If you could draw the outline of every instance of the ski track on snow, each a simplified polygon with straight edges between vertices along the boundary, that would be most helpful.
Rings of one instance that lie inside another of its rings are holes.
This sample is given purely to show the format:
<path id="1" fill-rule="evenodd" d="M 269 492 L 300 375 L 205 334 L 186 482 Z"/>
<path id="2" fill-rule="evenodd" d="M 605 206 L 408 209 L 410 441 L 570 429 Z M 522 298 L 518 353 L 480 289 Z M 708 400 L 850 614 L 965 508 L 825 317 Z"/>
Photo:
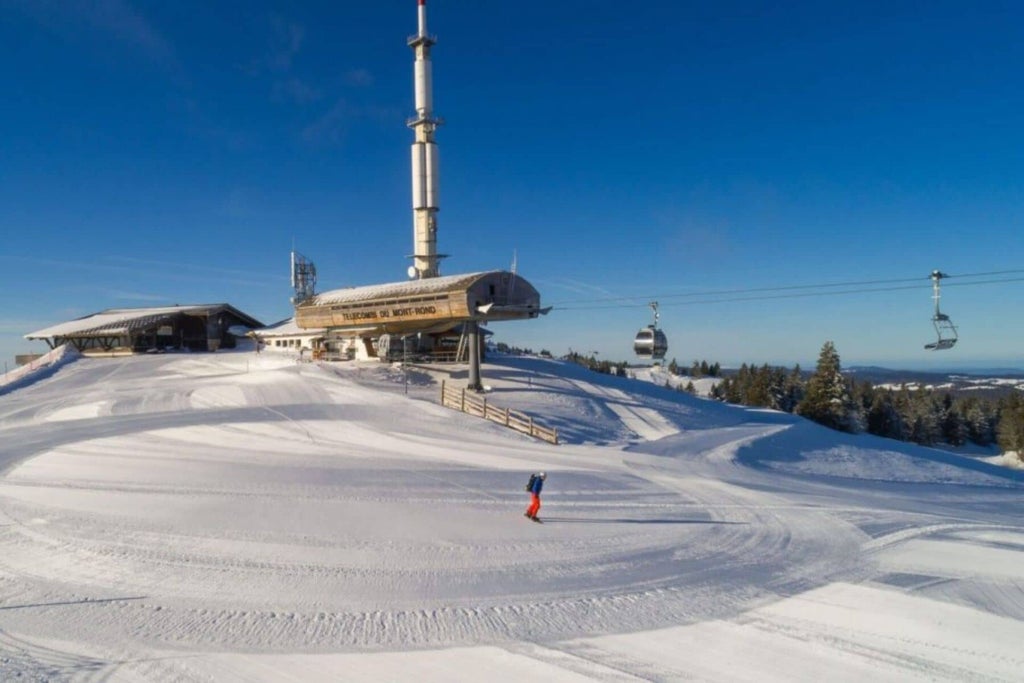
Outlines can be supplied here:
<path id="1" fill-rule="evenodd" d="M 0 399 L 0 613 L 0 648 L 11 667 L 44 677 L 103 680 L 117 672 L 176 678 L 175 663 L 127 661 L 140 652 L 338 653 L 497 644 L 568 672 L 609 681 L 680 677 L 687 674 L 579 639 L 721 622 L 836 648 L 858 658 L 876 658 L 923 676 L 971 678 L 952 655 L 938 664 L 896 655 L 862 635 L 774 613 L 765 607 L 841 583 L 872 585 L 1020 620 L 1024 617 L 1024 585 L 1010 572 L 965 576 L 950 556 L 969 543 L 1008 567 L 1024 549 L 1024 531 L 1011 510 L 1000 515 L 979 490 L 949 491 L 933 504 L 897 497 L 874 499 L 808 475 L 770 478 L 738 457 L 766 438 L 784 438 L 790 424 L 771 415 L 655 409 L 646 399 L 583 379 L 539 379 L 583 397 L 582 408 L 559 398 L 551 406 L 603 415 L 606 433 L 623 437 L 618 445 L 594 449 L 584 442 L 554 448 L 434 405 L 434 387 L 423 387 L 413 400 L 380 387 L 393 381 L 373 372 L 347 373 L 290 364 L 260 368 L 250 358 L 238 354 L 199 360 L 163 357 L 76 361 L 50 379 Z M 548 523 L 539 529 L 521 519 L 523 473 L 535 462 L 552 472 L 541 514 Z M 92 649 L 50 648 L 20 634 L 35 634 L 55 643 L 79 640 L 85 632 Z M 513 405 L 526 389 L 520 380 L 503 395 Z M 700 429 L 701 419 L 719 420 L 718 429 Z"/>

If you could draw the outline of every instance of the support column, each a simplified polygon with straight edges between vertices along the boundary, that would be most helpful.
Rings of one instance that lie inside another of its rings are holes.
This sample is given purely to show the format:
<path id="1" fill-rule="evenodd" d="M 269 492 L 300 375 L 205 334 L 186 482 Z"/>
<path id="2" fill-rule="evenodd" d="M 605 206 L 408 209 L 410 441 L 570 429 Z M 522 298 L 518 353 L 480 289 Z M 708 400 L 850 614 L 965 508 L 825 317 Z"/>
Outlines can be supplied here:
<path id="1" fill-rule="evenodd" d="M 466 323 L 467 341 L 469 348 L 469 375 L 467 388 L 471 390 L 479 392 L 483 390 L 480 380 L 480 356 L 479 333 L 479 324 L 475 321 L 470 321 Z"/>

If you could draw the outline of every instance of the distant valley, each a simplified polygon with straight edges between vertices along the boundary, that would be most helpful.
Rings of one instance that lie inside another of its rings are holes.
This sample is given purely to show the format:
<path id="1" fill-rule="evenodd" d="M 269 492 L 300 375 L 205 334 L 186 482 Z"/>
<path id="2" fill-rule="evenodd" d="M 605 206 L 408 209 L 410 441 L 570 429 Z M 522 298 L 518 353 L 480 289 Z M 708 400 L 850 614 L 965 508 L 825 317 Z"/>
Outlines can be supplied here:
<path id="1" fill-rule="evenodd" d="M 906 385 L 910 390 L 924 389 L 994 398 L 1012 391 L 1024 391 L 1024 372 L 1014 369 L 1001 369 L 997 368 L 973 370 L 969 372 L 940 372 L 905 370 L 897 370 L 874 366 L 852 366 L 843 373 L 860 381 L 868 381 L 877 387 L 897 390 Z"/>

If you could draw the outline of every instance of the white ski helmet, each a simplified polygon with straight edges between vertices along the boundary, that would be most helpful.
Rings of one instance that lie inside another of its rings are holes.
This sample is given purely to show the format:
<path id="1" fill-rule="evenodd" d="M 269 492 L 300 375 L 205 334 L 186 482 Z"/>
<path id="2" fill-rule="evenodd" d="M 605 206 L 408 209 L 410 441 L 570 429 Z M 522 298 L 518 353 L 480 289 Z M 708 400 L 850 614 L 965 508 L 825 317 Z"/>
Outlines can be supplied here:
<path id="1" fill-rule="evenodd" d="M 546 473 L 542 471 L 538 473 L 539 478 L 543 480 L 546 479 Z"/>

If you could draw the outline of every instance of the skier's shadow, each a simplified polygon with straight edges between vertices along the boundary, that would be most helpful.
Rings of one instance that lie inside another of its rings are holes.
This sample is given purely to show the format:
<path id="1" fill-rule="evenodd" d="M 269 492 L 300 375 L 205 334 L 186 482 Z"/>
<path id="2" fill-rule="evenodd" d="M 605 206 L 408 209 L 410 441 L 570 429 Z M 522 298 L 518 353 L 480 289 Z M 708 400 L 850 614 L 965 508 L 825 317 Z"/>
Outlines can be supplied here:
<path id="1" fill-rule="evenodd" d="M 692 519 L 656 519 L 604 518 L 553 517 L 542 517 L 542 521 L 546 523 L 568 523 L 591 524 L 672 524 L 743 525 L 747 522 L 738 522 Z"/>

